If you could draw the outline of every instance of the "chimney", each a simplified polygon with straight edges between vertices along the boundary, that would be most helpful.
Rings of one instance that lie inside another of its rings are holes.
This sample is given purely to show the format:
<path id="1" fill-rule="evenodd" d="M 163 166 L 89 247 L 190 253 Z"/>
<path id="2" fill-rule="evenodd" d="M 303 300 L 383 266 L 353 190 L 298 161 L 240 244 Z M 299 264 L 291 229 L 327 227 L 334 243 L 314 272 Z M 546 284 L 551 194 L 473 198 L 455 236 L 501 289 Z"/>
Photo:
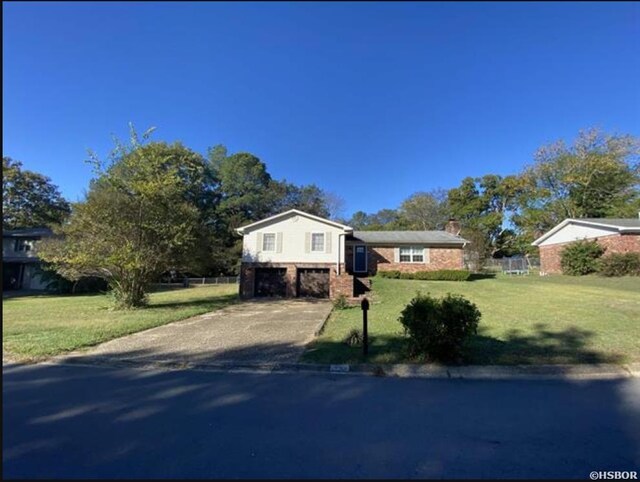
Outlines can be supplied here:
<path id="1" fill-rule="evenodd" d="M 461 228 L 460 224 L 457 220 L 453 219 L 449 219 L 445 227 L 445 232 L 452 234 L 456 236 L 459 235 Z"/>

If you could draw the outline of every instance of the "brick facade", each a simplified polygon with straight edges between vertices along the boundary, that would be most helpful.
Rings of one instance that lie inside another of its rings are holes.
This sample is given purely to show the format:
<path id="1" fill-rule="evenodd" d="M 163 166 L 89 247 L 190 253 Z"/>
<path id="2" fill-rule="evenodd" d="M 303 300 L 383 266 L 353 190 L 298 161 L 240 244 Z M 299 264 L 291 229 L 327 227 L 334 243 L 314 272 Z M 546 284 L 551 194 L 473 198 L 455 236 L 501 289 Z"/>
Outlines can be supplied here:
<path id="1" fill-rule="evenodd" d="M 640 253 L 640 235 L 636 234 L 612 234 L 614 235 L 604 236 L 598 238 L 594 238 L 600 245 L 606 249 L 605 254 L 617 253 L 636 252 Z M 561 253 L 571 242 L 562 243 L 539 247 L 540 253 L 540 274 L 562 274 L 561 261 Z"/>
<path id="2" fill-rule="evenodd" d="M 286 297 L 298 297 L 297 288 L 298 269 L 312 268 L 315 269 L 329 269 L 330 298 L 333 299 L 343 294 L 349 298 L 353 296 L 354 278 L 345 272 L 344 265 L 340 264 L 341 274 L 337 275 L 335 263 L 242 263 L 240 273 L 239 293 L 241 298 L 246 299 L 254 297 L 255 281 L 255 268 L 285 268 L 286 292 Z"/>
<path id="3" fill-rule="evenodd" d="M 394 262 L 395 255 L 394 254 L 395 247 L 373 246 L 367 245 L 367 267 L 368 273 L 373 275 L 379 271 L 396 271 L 405 272 L 432 271 L 444 269 L 463 269 L 463 248 L 451 248 L 429 247 L 429 262 L 421 263 L 406 263 Z M 353 256 L 353 245 L 347 245 L 345 249 L 345 255 L 347 271 L 352 272 Z"/>
<path id="4" fill-rule="evenodd" d="M 356 281 L 352 273 L 353 253 L 353 246 L 348 244 L 345 248 L 345 263 L 340 265 L 340 274 L 336 273 L 336 263 L 242 263 L 240 273 L 240 284 L 239 289 L 241 298 L 245 299 L 254 297 L 255 279 L 255 268 L 285 268 L 286 293 L 287 297 L 298 297 L 297 286 L 298 269 L 311 268 L 320 268 L 329 269 L 330 298 L 334 299 L 341 295 L 354 299 Z M 463 248 L 430 248 L 429 263 L 394 263 L 394 247 L 372 246 L 367 246 L 368 266 L 368 274 L 372 275 L 376 274 L 378 270 L 383 271 L 395 270 L 403 272 L 430 271 L 442 269 L 463 269 Z"/>

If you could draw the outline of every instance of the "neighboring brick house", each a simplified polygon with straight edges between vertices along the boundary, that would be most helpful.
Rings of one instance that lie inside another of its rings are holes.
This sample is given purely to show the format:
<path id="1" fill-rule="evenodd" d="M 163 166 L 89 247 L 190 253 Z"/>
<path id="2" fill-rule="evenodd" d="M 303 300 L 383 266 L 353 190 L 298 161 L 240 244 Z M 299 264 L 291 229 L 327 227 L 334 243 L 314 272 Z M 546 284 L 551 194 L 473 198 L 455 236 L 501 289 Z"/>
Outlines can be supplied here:
<path id="1" fill-rule="evenodd" d="M 49 228 L 28 228 L 30 229 L 4 230 L 3 235 L 2 269 L 3 273 L 3 290 L 41 290 L 46 288 L 39 275 L 40 260 L 37 255 L 37 246 L 39 239 L 53 235 Z"/>
<path id="2" fill-rule="evenodd" d="M 443 269 L 463 269 L 462 249 L 466 241 L 457 235 L 459 230 L 457 223 L 449 223 L 447 231 L 354 231 L 351 227 L 297 210 L 291 210 L 240 228 L 236 231 L 243 236 L 243 251 L 240 278 L 240 294 L 244 299 L 259 296 L 314 297 L 327 297 L 334 298 L 342 294 L 350 298 L 359 295 L 360 279 L 382 270 L 394 270 L 409 272 Z"/>
<path id="3" fill-rule="evenodd" d="M 567 219 L 534 241 L 532 244 L 539 247 L 540 255 L 540 275 L 562 273 L 561 264 L 561 254 L 567 245 L 578 240 L 595 240 L 606 249 L 605 254 L 613 253 L 640 252 L 640 219 L 586 218 L 582 219 Z"/>

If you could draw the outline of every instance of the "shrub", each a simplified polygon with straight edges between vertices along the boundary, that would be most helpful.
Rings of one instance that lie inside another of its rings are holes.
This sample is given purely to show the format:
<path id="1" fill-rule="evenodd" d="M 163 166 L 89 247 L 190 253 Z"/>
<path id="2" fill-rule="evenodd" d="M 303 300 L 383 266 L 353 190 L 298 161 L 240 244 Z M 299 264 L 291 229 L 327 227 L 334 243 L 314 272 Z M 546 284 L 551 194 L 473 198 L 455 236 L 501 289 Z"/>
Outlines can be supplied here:
<path id="1" fill-rule="evenodd" d="M 442 298 L 436 298 L 418 293 L 403 310 L 399 319 L 409 337 L 409 346 L 412 355 L 425 355 L 431 359 L 439 361 L 449 361 L 458 360 L 461 356 L 465 343 L 472 335 L 477 333 L 477 329 L 481 314 L 476 305 L 459 295 L 448 294 Z"/>
<path id="2" fill-rule="evenodd" d="M 354 346 L 358 346 L 362 345 L 363 341 L 363 334 L 361 330 L 356 329 L 352 329 L 343 341 L 347 345 L 352 347 Z"/>
<path id="3" fill-rule="evenodd" d="M 612 254 L 602 257 L 600 261 L 599 272 L 600 275 L 609 277 L 630 275 L 628 276 L 640 276 L 640 253 L 612 253 Z"/>
<path id="4" fill-rule="evenodd" d="M 333 306 L 335 309 L 342 310 L 349 308 L 350 306 L 346 296 L 343 294 L 339 294 L 333 301 Z"/>
<path id="5" fill-rule="evenodd" d="M 471 272 L 467 270 L 438 270 L 436 271 L 421 271 L 413 273 L 401 273 L 401 278 L 404 279 L 422 280 L 445 281 L 465 281 L 469 280 L 471 276 Z"/>
<path id="6" fill-rule="evenodd" d="M 379 275 L 384 278 L 398 279 L 402 276 L 401 275 L 400 271 L 395 270 L 392 270 L 388 271 L 379 271 Z"/>
<path id="7" fill-rule="evenodd" d="M 598 271 L 599 263 L 599 259 L 606 250 L 595 241 L 580 240 L 570 244 L 561 252 L 561 266 L 564 274 L 575 276 L 579 276 L 589 274 Z"/>

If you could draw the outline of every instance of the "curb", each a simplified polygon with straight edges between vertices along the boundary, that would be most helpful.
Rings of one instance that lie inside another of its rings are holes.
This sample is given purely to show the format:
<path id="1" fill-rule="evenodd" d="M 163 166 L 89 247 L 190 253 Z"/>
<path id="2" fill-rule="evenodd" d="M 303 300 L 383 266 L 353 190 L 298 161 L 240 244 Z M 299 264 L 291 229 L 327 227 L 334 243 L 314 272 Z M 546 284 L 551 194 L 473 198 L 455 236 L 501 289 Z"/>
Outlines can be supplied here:
<path id="1" fill-rule="evenodd" d="M 98 366 L 120 368 L 160 369 L 173 370 L 192 370 L 218 372 L 294 373 L 310 373 L 403 378 L 478 380 L 605 380 L 640 378 L 640 364 L 618 365 L 543 365 L 531 366 L 527 365 L 507 366 L 454 366 L 395 364 L 345 364 L 279 363 L 275 362 L 261 363 L 234 361 L 203 363 L 193 363 L 185 361 L 116 359 L 103 356 L 66 356 L 44 362 L 42 364 Z"/>

